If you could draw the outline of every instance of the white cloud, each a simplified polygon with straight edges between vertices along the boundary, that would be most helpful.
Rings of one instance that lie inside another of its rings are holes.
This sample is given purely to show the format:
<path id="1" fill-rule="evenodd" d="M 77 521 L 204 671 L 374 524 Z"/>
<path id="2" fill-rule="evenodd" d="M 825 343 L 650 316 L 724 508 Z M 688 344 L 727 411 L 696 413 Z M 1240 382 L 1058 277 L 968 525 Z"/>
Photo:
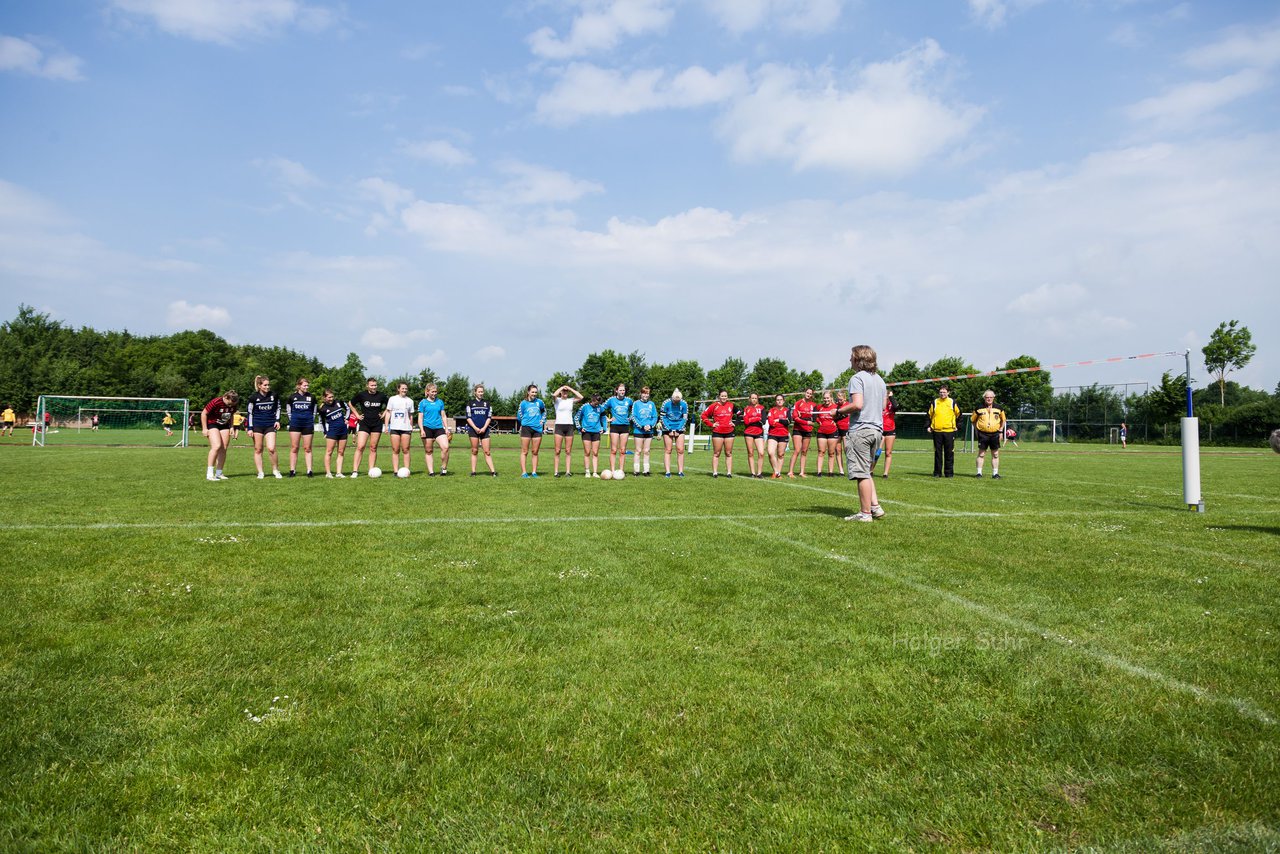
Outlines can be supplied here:
<path id="1" fill-rule="evenodd" d="M 126 20 L 145 20 L 167 34 L 229 46 L 242 39 L 263 37 L 293 26 L 312 32 L 328 29 L 338 21 L 338 15 L 331 10 L 293 0 L 110 0 L 110 7 Z"/>
<path id="2" fill-rule="evenodd" d="M 745 70 L 740 66 L 731 66 L 715 73 L 698 66 L 688 68 L 674 75 L 657 68 L 637 70 L 629 74 L 588 64 L 572 64 L 565 70 L 551 91 L 541 96 L 537 104 L 537 115 L 545 121 L 555 124 L 568 124 L 590 115 L 618 116 L 659 109 L 699 107 L 724 101 L 744 91 L 748 85 Z"/>
<path id="3" fill-rule="evenodd" d="M 527 41 L 533 53 L 544 58 L 560 60 L 611 50 L 625 37 L 633 37 L 663 30 L 670 22 L 674 14 L 669 0 L 578 0 L 581 12 L 571 25 L 568 36 L 561 39 L 551 27 L 542 28 L 530 35 Z"/>
<path id="4" fill-rule="evenodd" d="M 387 180 L 375 177 L 361 180 L 357 183 L 357 187 L 368 197 L 372 198 L 379 203 L 387 214 L 392 214 L 413 201 L 414 195 L 412 191 Z"/>
<path id="5" fill-rule="evenodd" d="M 367 276 L 400 271 L 406 266 L 400 258 L 381 256 L 320 256 L 300 251 L 281 254 L 270 259 L 270 265 L 274 268 L 311 275 L 335 275 L 341 277 L 352 277 Z"/>
<path id="6" fill-rule="evenodd" d="M 321 183 L 306 167 L 299 163 L 282 157 L 274 157 L 263 159 L 255 159 L 252 164 L 262 170 L 278 183 L 292 189 L 302 189 L 317 186 Z"/>
<path id="7" fill-rule="evenodd" d="M 1280 64 L 1280 25 L 1264 28 L 1232 28 L 1216 41 L 1190 51 L 1184 55 L 1183 60 L 1189 66 L 1202 69 L 1229 67 L 1270 68 Z"/>
<path id="8" fill-rule="evenodd" d="M 385 358 L 378 354 L 371 354 L 362 358 L 361 361 L 369 372 L 374 373 L 384 373 L 387 367 Z"/>
<path id="9" fill-rule="evenodd" d="M 967 0 L 971 17 L 982 26 L 992 30 L 1001 28 L 1007 21 L 1010 15 L 1020 12 L 1040 4 L 1045 0 Z"/>
<path id="10" fill-rule="evenodd" d="M 1078 283 L 1055 285 L 1045 283 L 1032 290 L 1020 295 L 1007 305 L 1007 310 L 1018 314 L 1036 315 L 1073 308 L 1087 302 L 1089 295 L 1087 290 Z"/>
<path id="11" fill-rule="evenodd" d="M 500 249 L 508 241 L 503 227 L 488 214 L 480 209 L 462 205 L 417 201 L 405 209 L 401 215 L 402 224 L 408 231 L 421 237 L 428 246 L 445 251 L 464 252 L 477 250 L 494 251 Z"/>
<path id="12" fill-rule="evenodd" d="M 754 75 L 750 94 L 735 101 L 720 121 L 719 132 L 729 143 L 734 157 L 744 161 L 778 159 L 790 162 L 795 169 L 823 168 L 862 173 L 905 173 L 962 140 L 977 123 L 983 111 L 969 105 L 946 102 L 928 77 L 947 57 L 935 41 L 927 40 L 889 61 L 868 65 L 845 79 L 826 68 L 811 70 L 767 64 Z"/>
<path id="13" fill-rule="evenodd" d="M 230 326 L 231 318 L 227 308 L 210 306 L 202 304 L 191 304 L 183 299 L 169 304 L 167 314 L 167 320 L 169 327 L 177 329 L 194 329 L 205 328 L 213 330 Z"/>
<path id="14" fill-rule="evenodd" d="M 373 327 L 365 331 L 361 338 L 361 345 L 378 350 L 405 349 L 418 342 L 430 341 L 436 337 L 435 329 L 417 329 L 404 332 L 396 332 L 383 327 Z"/>
<path id="15" fill-rule="evenodd" d="M 426 140 L 415 142 L 405 142 L 400 149 L 409 156 L 452 167 L 468 165 L 475 162 L 474 157 L 446 140 Z"/>
<path id="16" fill-rule="evenodd" d="M 1266 75 L 1254 69 L 1246 69 L 1213 81 L 1197 81 L 1171 88 L 1161 95 L 1145 99 L 1131 106 L 1127 112 L 1132 120 L 1152 122 L 1164 127 L 1184 127 L 1220 108 L 1267 88 L 1271 84 Z"/>
<path id="17" fill-rule="evenodd" d="M 429 354 L 421 354 L 414 358 L 410 365 L 411 372 L 419 372 L 428 367 L 437 368 L 447 363 L 447 356 L 443 350 L 438 348 Z"/>
<path id="18" fill-rule="evenodd" d="M 839 19 L 847 0 L 703 0 L 708 10 L 721 25 L 735 34 L 740 34 L 767 26 L 797 33 L 819 33 L 828 31 Z"/>
<path id="19" fill-rule="evenodd" d="M 0 71 L 14 71 L 48 79 L 70 81 L 81 81 L 85 79 L 81 69 L 84 62 L 79 58 L 58 49 L 49 55 L 32 41 L 11 36 L 0 35 Z"/>
<path id="20" fill-rule="evenodd" d="M 501 197 L 506 203 L 516 205 L 537 205 L 573 202 L 589 194 L 603 193 L 604 187 L 598 183 L 575 178 L 567 173 L 517 161 L 504 161 L 498 165 L 499 170 L 513 177 L 501 190 Z"/>
<path id="21" fill-rule="evenodd" d="M 506 357 L 506 352 L 503 347 L 495 345 L 489 345 L 478 349 L 471 358 L 483 364 L 487 364 Z"/>

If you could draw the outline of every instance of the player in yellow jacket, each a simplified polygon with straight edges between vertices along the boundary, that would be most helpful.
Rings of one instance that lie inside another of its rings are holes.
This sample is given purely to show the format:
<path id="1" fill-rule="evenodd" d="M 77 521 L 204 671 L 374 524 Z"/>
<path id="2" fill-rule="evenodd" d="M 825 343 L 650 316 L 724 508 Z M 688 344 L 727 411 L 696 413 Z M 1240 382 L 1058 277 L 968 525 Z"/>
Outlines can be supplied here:
<path id="1" fill-rule="evenodd" d="M 10 407 L 6 407 L 3 412 L 2 417 L 2 421 L 0 421 L 0 435 L 13 435 L 16 419 L 15 411 Z"/>
<path id="2" fill-rule="evenodd" d="M 974 425 L 977 448 L 977 478 L 982 478 L 985 453 L 989 448 L 992 453 L 992 479 L 999 479 L 999 453 L 1005 434 L 1007 419 L 1005 412 L 994 406 L 995 393 L 989 389 L 983 393 L 984 406 L 975 410 L 971 415 L 971 420 Z"/>
<path id="3" fill-rule="evenodd" d="M 933 477 L 943 477 L 950 478 L 954 476 L 954 445 L 960 411 L 958 406 L 949 394 L 949 387 L 945 384 L 939 387 L 938 397 L 929 407 L 927 412 L 929 421 L 928 430 L 932 435 L 934 447 L 934 464 Z"/>

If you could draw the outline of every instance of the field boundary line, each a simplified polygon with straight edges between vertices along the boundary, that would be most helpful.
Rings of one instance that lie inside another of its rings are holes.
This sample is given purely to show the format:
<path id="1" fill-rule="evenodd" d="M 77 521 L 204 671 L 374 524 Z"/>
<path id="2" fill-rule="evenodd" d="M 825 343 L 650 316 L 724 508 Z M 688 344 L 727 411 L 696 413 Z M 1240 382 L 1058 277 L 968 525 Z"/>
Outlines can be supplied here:
<path id="1" fill-rule="evenodd" d="M 1239 714 L 1269 726 L 1276 723 L 1273 716 L 1249 700 L 1219 695 L 1201 686 L 1186 682 L 1105 651 L 1081 644 L 1066 636 L 957 594 L 869 564 L 853 560 L 844 555 L 769 532 L 737 520 L 723 520 L 734 526 L 750 531 L 761 537 L 849 565 L 862 572 L 947 602 L 989 620 L 1024 633 L 1037 635 L 1065 649 L 1082 654 L 1111 668 L 1154 683 L 1172 691 L 1233 708 Z"/>
<path id="2" fill-rule="evenodd" d="M 329 527 L 426 525 L 431 524 L 522 524 L 545 523 L 560 524 L 617 522 L 720 521 L 793 519 L 817 514 L 795 511 L 787 513 L 761 514 L 670 514 L 618 516 L 476 517 L 432 517 L 373 519 L 238 521 L 150 522 L 119 522 L 68 524 L 42 524 L 36 523 L 0 524 L 0 533 L 8 531 L 103 531 L 167 529 L 180 530 L 215 528 L 314 528 Z"/>

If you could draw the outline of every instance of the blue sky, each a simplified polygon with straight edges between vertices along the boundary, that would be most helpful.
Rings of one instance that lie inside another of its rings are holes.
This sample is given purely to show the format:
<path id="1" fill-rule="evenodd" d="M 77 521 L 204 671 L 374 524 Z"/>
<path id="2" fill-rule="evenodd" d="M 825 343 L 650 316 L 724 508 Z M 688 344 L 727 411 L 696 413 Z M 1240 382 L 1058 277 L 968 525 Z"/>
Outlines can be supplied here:
<path id="1" fill-rule="evenodd" d="M 1218 321 L 1237 318 L 1252 329 L 1259 355 L 1236 379 L 1270 390 L 1280 378 L 1280 97 L 1280 8 L 1273 2 L 1160 2 L 1152 0 L 532 0 L 450 3 L 254 0 L 56 0 L 0 6 L 0 289 L 10 318 L 24 301 L 70 324 L 154 334 L 205 326 L 236 342 L 286 345 L 337 364 L 353 350 L 375 371 L 457 370 L 505 389 L 577 367 L 590 351 L 640 349 L 653 361 L 775 357 L 831 376 L 846 366 L 849 344 L 875 345 L 884 364 L 960 354 L 985 370 L 1024 352 L 1052 363 L 1193 347 L 1196 356 Z M 1155 380 L 1180 359 L 1057 372 L 1054 384 Z"/>

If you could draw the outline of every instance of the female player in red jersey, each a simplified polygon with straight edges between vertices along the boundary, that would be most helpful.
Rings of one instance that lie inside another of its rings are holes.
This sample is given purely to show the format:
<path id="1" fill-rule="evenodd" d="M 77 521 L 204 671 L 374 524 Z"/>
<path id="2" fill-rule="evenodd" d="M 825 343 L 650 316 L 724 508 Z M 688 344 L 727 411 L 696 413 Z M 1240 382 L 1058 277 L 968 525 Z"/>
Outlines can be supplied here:
<path id="1" fill-rule="evenodd" d="M 813 413 L 815 405 L 813 388 L 807 388 L 802 398 L 796 402 L 792 408 L 793 432 L 795 443 L 792 448 L 789 464 L 788 476 L 792 478 L 796 477 L 795 466 L 797 455 L 801 462 L 799 477 L 804 478 L 808 476 L 805 472 L 811 440 L 814 432 Z"/>
<path id="2" fill-rule="evenodd" d="M 766 410 L 760 403 L 757 393 L 750 393 L 747 406 L 741 410 L 744 427 L 744 437 L 747 450 L 749 470 L 752 478 L 762 478 L 766 447 L 764 425 Z"/>
<path id="3" fill-rule="evenodd" d="M 783 460 L 788 442 L 790 422 L 790 410 L 786 405 L 784 395 L 776 395 L 774 407 L 769 410 L 767 416 L 767 451 L 772 469 L 772 479 L 778 479 L 782 477 Z"/>
<path id="4" fill-rule="evenodd" d="M 233 416 L 237 411 L 240 396 L 233 389 L 213 398 L 202 410 L 200 416 L 201 432 L 209 441 L 209 448 L 206 479 L 210 481 L 219 481 L 228 479 L 223 470 L 227 454 Z"/>
<path id="5" fill-rule="evenodd" d="M 883 412 L 883 433 L 882 454 L 884 461 L 882 477 L 887 478 L 891 467 L 892 451 L 896 436 L 896 404 L 894 400 L 892 388 L 886 391 L 886 400 Z"/>
<path id="6" fill-rule="evenodd" d="M 835 460 L 837 441 L 837 430 L 835 416 L 837 408 L 831 391 L 824 391 L 822 403 L 814 407 L 816 423 L 818 453 L 817 458 L 817 476 L 821 477 L 835 474 Z M 827 471 L 825 475 L 823 469 L 824 458 L 827 462 Z"/>
<path id="7" fill-rule="evenodd" d="M 843 412 L 836 420 L 837 433 L 836 437 L 835 458 L 839 468 L 839 472 L 842 478 L 845 474 L 844 461 L 844 440 L 850 425 L 850 412 Z M 842 389 L 836 391 L 836 404 L 838 410 L 848 403 L 848 394 L 846 390 Z"/>
<path id="8" fill-rule="evenodd" d="M 735 432 L 735 418 L 739 413 L 728 397 L 727 391 L 722 389 L 719 393 L 717 401 L 708 406 L 702 414 L 702 422 L 712 429 L 713 469 L 711 477 L 718 477 L 719 462 L 722 452 L 726 459 L 726 477 L 732 477 L 732 455 Z"/>

